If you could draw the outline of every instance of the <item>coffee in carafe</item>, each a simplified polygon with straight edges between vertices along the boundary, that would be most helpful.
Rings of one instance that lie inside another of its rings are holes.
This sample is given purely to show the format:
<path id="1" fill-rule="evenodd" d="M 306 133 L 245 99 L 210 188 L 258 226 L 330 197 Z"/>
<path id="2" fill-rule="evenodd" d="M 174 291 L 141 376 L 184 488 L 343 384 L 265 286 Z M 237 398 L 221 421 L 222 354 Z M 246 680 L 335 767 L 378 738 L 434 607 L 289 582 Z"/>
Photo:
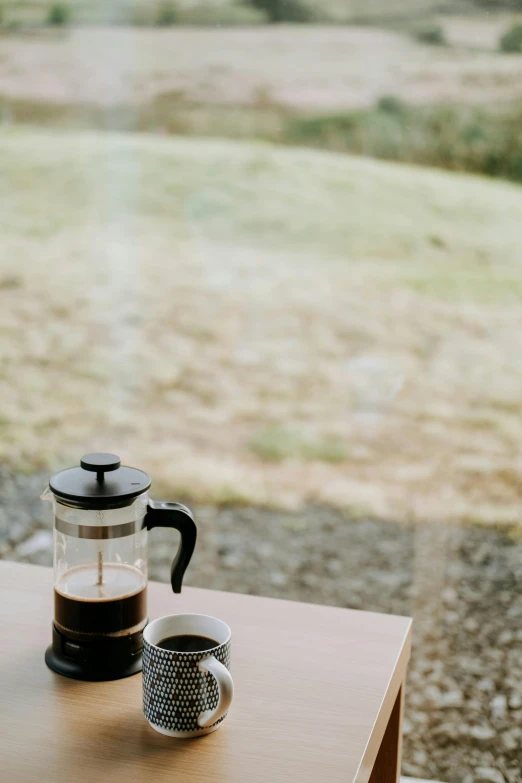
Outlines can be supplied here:
<path id="1" fill-rule="evenodd" d="M 98 565 L 88 565 L 76 567 L 64 572 L 55 584 L 54 621 L 58 629 L 64 633 L 75 634 L 79 637 L 95 634 L 106 634 L 131 633 L 142 631 L 145 626 L 147 613 L 147 590 L 145 578 L 141 572 L 132 566 L 120 564 L 103 564 L 100 556 Z"/>
<path id="2" fill-rule="evenodd" d="M 149 500 L 147 492 L 151 482 L 149 475 L 133 468 L 121 467 L 119 458 L 110 454 L 90 454 L 81 459 L 81 467 L 63 471 L 52 478 L 49 489 L 42 497 L 53 501 L 55 538 L 54 568 L 55 572 L 53 641 L 46 654 L 46 662 L 54 671 L 77 679 L 101 680 L 122 678 L 141 671 L 142 634 L 147 622 L 147 532 L 154 527 L 173 527 L 181 533 L 181 541 L 170 572 L 173 592 L 180 592 L 184 573 L 190 561 L 196 543 L 196 529 L 190 510 L 179 504 Z"/>

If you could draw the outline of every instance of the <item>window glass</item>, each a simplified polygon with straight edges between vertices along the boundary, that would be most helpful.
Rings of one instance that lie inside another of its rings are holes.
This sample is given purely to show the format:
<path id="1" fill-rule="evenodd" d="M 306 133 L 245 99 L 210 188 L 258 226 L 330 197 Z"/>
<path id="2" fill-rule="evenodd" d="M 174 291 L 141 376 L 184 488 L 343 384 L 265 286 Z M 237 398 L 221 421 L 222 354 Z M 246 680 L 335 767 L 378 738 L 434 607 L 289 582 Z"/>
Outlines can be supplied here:
<path id="1" fill-rule="evenodd" d="M 522 364 L 519 357 L 522 283 L 522 3 L 518 0 L 216 0 L 57 2 L 0 0 L 0 496 L 0 557 L 51 565 L 54 539 L 39 497 L 53 472 L 78 463 L 86 451 L 109 451 L 153 476 L 153 496 L 191 505 L 200 529 L 197 554 L 187 574 L 188 584 L 413 616 L 415 629 L 404 722 L 403 774 L 452 783 L 520 783 L 522 751 L 522 571 L 521 514 Z M 156 531 L 149 541 L 149 577 L 168 581 L 174 539 L 168 531 Z"/>

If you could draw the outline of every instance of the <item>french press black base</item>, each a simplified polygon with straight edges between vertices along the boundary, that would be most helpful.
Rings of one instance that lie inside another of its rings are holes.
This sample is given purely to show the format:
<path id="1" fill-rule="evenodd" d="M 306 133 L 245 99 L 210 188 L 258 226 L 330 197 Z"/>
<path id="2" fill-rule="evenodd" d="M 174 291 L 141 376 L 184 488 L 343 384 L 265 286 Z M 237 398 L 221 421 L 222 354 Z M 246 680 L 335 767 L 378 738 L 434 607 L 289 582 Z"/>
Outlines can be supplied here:
<path id="1" fill-rule="evenodd" d="M 147 622 L 147 531 L 156 527 L 173 527 L 181 533 L 181 541 L 171 569 L 172 590 L 176 593 L 181 592 L 182 580 L 195 548 L 197 529 L 189 509 L 179 504 L 148 500 L 151 478 L 145 473 L 133 468 L 121 467 L 119 458 L 110 454 L 89 454 L 81 459 L 81 466 L 60 472 L 51 479 L 49 490 L 41 497 L 53 501 L 55 526 L 54 568 L 55 572 L 52 643 L 45 655 L 46 665 L 60 674 L 77 679 L 102 681 L 127 677 L 141 670 L 142 634 Z"/>
<path id="2" fill-rule="evenodd" d="M 142 667 L 142 631 L 130 636 L 112 640 L 96 639 L 89 642 L 82 642 L 70 639 L 65 635 L 60 633 L 53 622 L 52 630 L 53 638 L 52 644 L 47 648 L 45 655 L 45 663 L 54 671 L 69 678 L 91 681 L 105 681 L 125 678 L 141 671 Z"/>

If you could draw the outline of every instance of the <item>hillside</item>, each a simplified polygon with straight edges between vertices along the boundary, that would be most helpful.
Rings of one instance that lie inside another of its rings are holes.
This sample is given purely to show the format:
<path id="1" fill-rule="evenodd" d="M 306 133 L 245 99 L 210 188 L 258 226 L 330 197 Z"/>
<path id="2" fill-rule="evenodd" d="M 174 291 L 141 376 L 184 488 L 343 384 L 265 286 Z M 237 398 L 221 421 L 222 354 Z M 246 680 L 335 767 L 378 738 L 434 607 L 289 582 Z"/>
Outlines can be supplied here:
<path id="1" fill-rule="evenodd" d="M 448 518 L 507 523 L 518 519 L 522 468 L 519 458 L 522 368 L 515 358 L 522 280 L 521 256 L 522 190 L 514 186 L 422 169 L 303 150 L 284 150 L 266 145 L 137 136 L 37 132 L 22 129 L 2 131 L 0 149 L 2 340 L 1 460 L 29 469 L 76 459 L 80 450 L 118 448 L 124 459 L 153 472 L 160 486 L 188 496 L 217 501 L 246 499 L 289 506 L 307 498 L 400 518 Z"/>

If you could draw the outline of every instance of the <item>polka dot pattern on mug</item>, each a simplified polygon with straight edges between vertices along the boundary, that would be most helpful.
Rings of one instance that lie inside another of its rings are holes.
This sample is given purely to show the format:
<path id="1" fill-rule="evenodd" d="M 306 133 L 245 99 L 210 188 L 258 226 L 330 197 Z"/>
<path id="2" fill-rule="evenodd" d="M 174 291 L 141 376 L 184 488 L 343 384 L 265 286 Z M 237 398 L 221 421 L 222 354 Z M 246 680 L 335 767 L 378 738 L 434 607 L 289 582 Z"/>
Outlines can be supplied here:
<path id="1" fill-rule="evenodd" d="M 214 657 L 230 670 L 230 640 L 210 651 L 195 653 L 186 653 L 174 652 L 155 647 L 144 640 L 143 655 L 143 689 L 145 718 L 151 723 L 167 730 L 192 732 L 199 730 L 198 719 L 202 712 L 215 709 L 219 700 L 218 688 L 213 675 L 198 668 L 199 662 L 210 657 Z M 213 725 L 217 725 L 227 716 L 223 717 Z"/>

